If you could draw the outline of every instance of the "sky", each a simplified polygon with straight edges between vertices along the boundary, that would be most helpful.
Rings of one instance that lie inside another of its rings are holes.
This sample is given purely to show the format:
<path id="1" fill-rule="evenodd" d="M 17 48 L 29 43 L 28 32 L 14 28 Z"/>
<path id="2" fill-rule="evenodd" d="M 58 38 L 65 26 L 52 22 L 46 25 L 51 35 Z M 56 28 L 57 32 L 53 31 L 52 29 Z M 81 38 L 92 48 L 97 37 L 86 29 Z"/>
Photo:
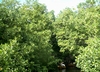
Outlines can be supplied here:
<path id="1" fill-rule="evenodd" d="M 54 10 L 56 15 L 62 10 L 66 8 L 66 7 L 73 8 L 77 8 L 77 5 L 81 2 L 85 2 L 85 0 L 38 0 L 39 2 L 45 4 L 47 7 L 48 11 Z M 25 0 L 24 0 L 20 0 L 18 1 L 25 2 Z M 1 1 L 2 0 L 0 0 L 0 1 Z"/>
<path id="2" fill-rule="evenodd" d="M 85 0 L 39 0 L 39 2 L 45 4 L 46 5 L 48 10 L 51 11 L 49 10 L 54 10 L 56 15 L 57 14 L 59 13 L 59 12 L 67 7 L 72 8 L 77 8 L 77 5 L 81 2 L 85 2 Z"/>

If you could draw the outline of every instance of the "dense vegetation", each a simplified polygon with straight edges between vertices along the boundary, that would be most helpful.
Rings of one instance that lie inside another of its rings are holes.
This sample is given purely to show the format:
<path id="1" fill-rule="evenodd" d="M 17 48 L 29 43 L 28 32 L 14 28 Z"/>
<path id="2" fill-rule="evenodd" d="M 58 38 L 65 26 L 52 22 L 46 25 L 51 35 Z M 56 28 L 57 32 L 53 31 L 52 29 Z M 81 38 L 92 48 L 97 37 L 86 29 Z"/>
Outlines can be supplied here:
<path id="1" fill-rule="evenodd" d="M 70 9 L 71 8 L 66 8 L 58 14 L 56 18 L 53 11 L 48 12 L 45 5 L 33 0 L 27 0 L 26 3 L 22 4 L 16 0 L 3 0 L 0 4 L 0 71 L 3 72 L 42 72 L 55 71 L 57 67 L 57 62 L 60 60 L 66 61 L 65 58 L 68 57 L 73 62 L 75 61 L 77 67 L 81 69 L 84 72 L 100 72 L 100 1 L 98 0 L 88 0 L 84 3 L 80 3 L 78 6 L 78 10 Z"/>

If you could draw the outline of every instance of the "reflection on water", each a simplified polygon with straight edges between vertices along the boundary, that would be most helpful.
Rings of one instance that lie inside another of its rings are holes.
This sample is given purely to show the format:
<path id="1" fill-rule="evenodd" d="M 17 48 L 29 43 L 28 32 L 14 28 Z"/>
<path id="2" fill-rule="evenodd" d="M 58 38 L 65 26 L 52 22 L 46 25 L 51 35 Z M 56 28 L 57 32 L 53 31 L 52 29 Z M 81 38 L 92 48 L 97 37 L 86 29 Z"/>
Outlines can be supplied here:
<path id="1" fill-rule="evenodd" d="M 81 72 L 79 68 L 73 67 L 71 69 L 70 67 L 67 71 L 66 69 L 66 72 Z"/>
<path id="2" fill-rule="evenodd" d="M 71 68 L 67 69 L 60 70 L 57 72 L 80 72 L 80 70 L 76 68 Z"/>
<path id="3" fill-rule="evenodd" d="M 66 72 L 66 69 L 61 69 L 63 70 L 59 70 L 59 72 Z"/>
<path id="4" fill-rule="evenodd" d="M 64 71 L 67 72 L 80 72 L 80 70 L 66 70 L 68 71 Z"/>

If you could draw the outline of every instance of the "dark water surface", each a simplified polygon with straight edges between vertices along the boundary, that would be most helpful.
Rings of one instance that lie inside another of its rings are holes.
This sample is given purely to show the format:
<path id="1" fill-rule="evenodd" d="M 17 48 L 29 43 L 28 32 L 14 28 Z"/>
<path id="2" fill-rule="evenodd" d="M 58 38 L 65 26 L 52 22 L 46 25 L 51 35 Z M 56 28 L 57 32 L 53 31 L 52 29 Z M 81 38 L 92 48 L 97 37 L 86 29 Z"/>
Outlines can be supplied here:
<path id="1" fill-rule="evenodd" d="M 68 70 L 65 72 L 80 72 L 80 70 Z"/>
<path id="2" fill-rule="evenodd" d="M 69 68 L 64 70 L 60 70 L 57 72 L 81 72 L 80 69 L 76 68 Z"/>
<path id="3" fill-rule="evenodd" d="M 76 68 L 69 68 L 71 69 L 66 69 L 66 72 L 81 72 L 80 69 Z"/>

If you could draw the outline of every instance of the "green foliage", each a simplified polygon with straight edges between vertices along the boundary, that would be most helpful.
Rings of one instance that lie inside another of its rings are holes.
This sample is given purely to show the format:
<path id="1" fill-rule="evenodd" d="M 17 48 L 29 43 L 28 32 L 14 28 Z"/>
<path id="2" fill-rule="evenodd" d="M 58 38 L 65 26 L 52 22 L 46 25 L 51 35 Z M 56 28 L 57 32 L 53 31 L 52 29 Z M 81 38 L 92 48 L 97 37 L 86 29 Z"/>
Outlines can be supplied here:
<path id="1" fill-rule="evenodd" d="M 68 8 L 66 8 L 62 11 L 60 13 L 56 18 L 53 11 L 48 12 L 45 5 L 39 3 L 35 0 L 27 0 L 25 4 L 21 4 L 16 0 L 3 0 L 0 4 L 0 53 L 0 71 L 5 72 L 42 72 L 55 71 L 59 58 L 62 59 L 70 54 L 74 56 L 74 60 L 76 56 L 76 63 L 77 67 L 81 68 L 84 72 L 99 72 L 100 70 L 100 55 L 99 57 L 100 51 L 100 24 L 100 1 L 98 0 L 88 0 L 84 3 L 80 3 L 78 6 L 78 10 L 76 11 L 72 9 Z"/>
<path id="2" fill-rule="evenodd" d="M 77 57 L 76 61 L 77 63 L 77 67 L 81 68 L 84 72 L 99 72 L 100 70 L 100 55 L 99 57 L 100 51 L 100 39 L 96 38 L 90 38 L 92 39 L 88 39 L 87 42 L 89 42 L 88 46 L 84 49 L 82 49 L 80 53 Z"/>
<path id="3" fill-rule="evenodd" d="M 99 19 L 100 14 L 99 9 L 100 11 L 99 7 L 100 8 L 98 1 L 92 0 L 88 0 L 84 3 L 79 4 L 78 9 L 77 11 L 74 11 L 68 8 L 64 9 L 58 16 L 55 21 L 53 26 L 54 28 L 54 32 L 55 32 L 58 44 L 59 48 L 60 46 L 60 51 L 65 53 L 67 49 L 68 50 L 73 54 L 73 56 L 77 57 L 76 58 L 76 61 L 77 67 L 81 68 L 84 72 L 98 72 L 100 71 L 99 68 L 100 63 L 99 65 L 99 63 L 100 59 L 99 61 L 99 56 L 98 56 L 100 52 L 99 46 L 99 42 L 98 42 L 100 39 L 99 40 L 100 35 L 99 30 L 100 32 L 99 26 L 100 28 L 100 17 Z M 95 44 L 94 42 L 95 40 Z"/>
<path id="4" fill-rule="evenodd" d="M 32 2 L 26 1 L 28 2 L 22 5 L 18 2 L 15 0 L 11 0 L 8 2 L 7 0 L 3 0 L 0 7 L 0 14 L 1 12 L 0 19 L 0 68 L 2 68 L 2 72 L 31 72 L 36 71 L 41 72 L 39 71 L 47 72 L 48 68 L 49 69 L 53 67 L 51 66 L 57 62 L 53 54 L 52 46 L 49 42 L 51 35 L 51 25 L 53 21 L 53 16 L 54 16 L 53 12 L 48 12 L 46 8 L 47 7 L 42 4 L 41 4 L 36 1 L 30 1 Z"/>
<path id="5" fill-rule="evenodd" d="M 0 48 L 2 52 L 0 55 L 1 59 L 0 57 L 0 66 L 4 69 L 1 71 L 5 72 L 8 71 L 9 72 L 14 71 L 15 72 L 20 71 L 24 72 L 22 71 L 26 71 L 28 70 L 24 68 L 27 66 L 28 62 L 28 60 L 25 60 L 24 57 L 25 54 L 29 54 L 24 51 L 23 52 L 23 53 L 20 51 L 22 49 L 19 47 L 19 43 L 18 45 L 16 38 L 15 40 L 11 40 L 10 43 L 2 44 L 1 43 Z M 19 48 L 20 50 L 18 50 Z M 23 48 L 24 48 L 24 47 L 23 46 Z"/>

